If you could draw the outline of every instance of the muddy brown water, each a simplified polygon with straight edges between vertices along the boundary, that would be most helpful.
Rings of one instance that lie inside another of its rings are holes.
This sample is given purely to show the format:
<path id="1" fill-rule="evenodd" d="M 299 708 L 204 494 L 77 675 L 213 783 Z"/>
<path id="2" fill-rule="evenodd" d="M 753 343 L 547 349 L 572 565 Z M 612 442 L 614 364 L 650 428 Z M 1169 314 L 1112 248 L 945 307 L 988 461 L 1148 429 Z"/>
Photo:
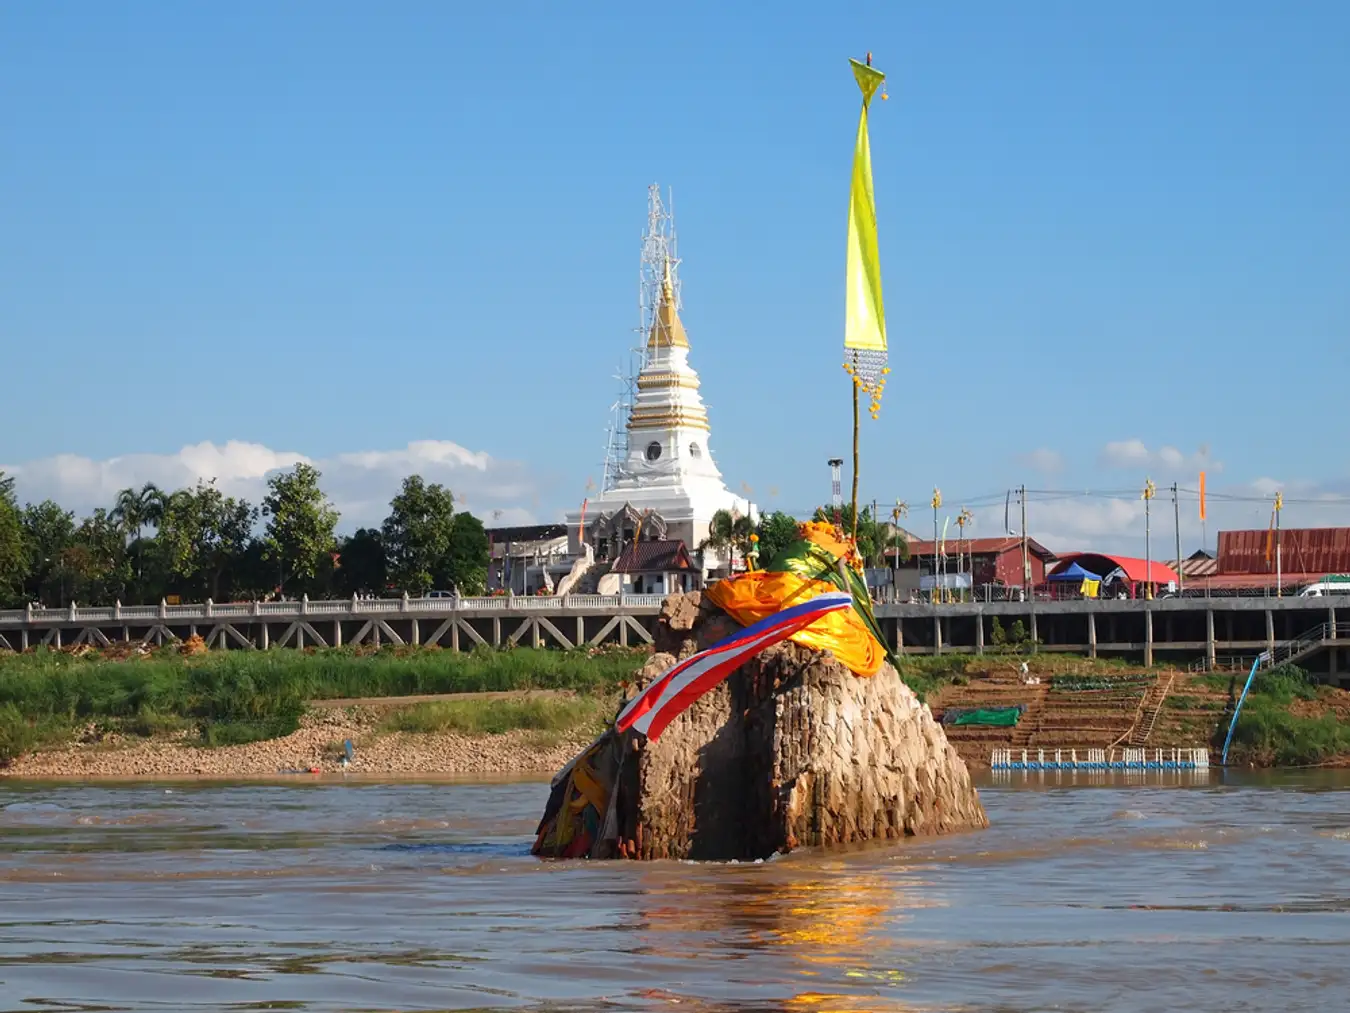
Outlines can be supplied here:
<path id="1" fill-rule="evenodd" d="M 304 1010 L 311 1011 L 549 1010 L 910 1011 L 1350 1010 L 1350 775 L 1333 773 L 1244 776 L 1214 772 L 1129 782 L 1104 775 L 1013 775 L 981 786 L 993 827 L 983 833 L 833 854 L 808 852 L 751 865 L 543 864 L 526 854 L 546 784 L 369 782 L 52 784 L 0 782 L 0 1011 Z"/>

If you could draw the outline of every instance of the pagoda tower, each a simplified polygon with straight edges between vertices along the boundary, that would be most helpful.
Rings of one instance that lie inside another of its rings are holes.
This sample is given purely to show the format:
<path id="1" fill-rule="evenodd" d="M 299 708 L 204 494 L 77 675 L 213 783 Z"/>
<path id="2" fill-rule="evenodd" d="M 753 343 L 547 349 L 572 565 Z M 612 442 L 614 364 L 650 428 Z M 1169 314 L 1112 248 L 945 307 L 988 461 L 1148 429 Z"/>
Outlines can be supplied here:
<path id="1" fill-rule="evenodd" d="M 568 513 L 569 549 L 577 556 L 590 544 L 597 560 L 613 560 L 635 540 L 683 541 L 692 555 L 707 538 L 713 515 L 720 510 L 757 518 L 754 504 L 728 490 L 711 454 L 709 417 L 699 392 L 700 378 L 690 363 L 690 343 L 679 313 L 669 257 L 663 262 L 660 292 L 646 336 L 643 365 L 635 380 L 636 392 L 627 421 L 627 453 L 613 485 L 588 502 L 583 530 L 580 510 Z M 728 561 L 710 550 L 704 553 L 703 571 L 725 567 Z"/>

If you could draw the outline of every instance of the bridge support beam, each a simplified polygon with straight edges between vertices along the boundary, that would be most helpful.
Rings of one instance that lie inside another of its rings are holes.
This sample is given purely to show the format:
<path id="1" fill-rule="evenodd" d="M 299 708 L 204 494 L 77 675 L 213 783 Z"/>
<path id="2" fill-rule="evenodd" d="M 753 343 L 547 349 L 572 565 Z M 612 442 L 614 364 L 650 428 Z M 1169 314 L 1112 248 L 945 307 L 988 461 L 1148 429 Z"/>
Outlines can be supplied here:
<path id="1" fill-rule="evenodd" d="M 1097 642 L 1096 617 L 1094 612 L 1087 612 L 1087 635 L 1089 651 L 1089 656 L 1092 660 L 1097 658 Z"/>
<path id="2" fill-rule="evenodd" d="M 935 613 L 933 619 L 934 653 L 938 655 L 942 654 L 942 633 L 941 618 L 940 614 Z"/>
<path id="3" fill-rule="evenodd" d="M 975 618 L 976 622 L 975 651 L 977 656 L 984 654 L 984 636 L 983 615 L 978 612 Z"/>
<path id="4" fill-rule="evenodd" d="M 1144 663 L 1145 667 L 1151 667 L 1154 663 L 1154 634 L 1153 611 L 1150 609 L 1144 612 L 1145 624 L 1145 650 Z"/>
<path id="5" fill-rule="evenodd" d="M 1275 648 L 1274 615 L 1273 611 L 1269 607 L 1265 611 L 1267 650 L 1273 655 Z"/>

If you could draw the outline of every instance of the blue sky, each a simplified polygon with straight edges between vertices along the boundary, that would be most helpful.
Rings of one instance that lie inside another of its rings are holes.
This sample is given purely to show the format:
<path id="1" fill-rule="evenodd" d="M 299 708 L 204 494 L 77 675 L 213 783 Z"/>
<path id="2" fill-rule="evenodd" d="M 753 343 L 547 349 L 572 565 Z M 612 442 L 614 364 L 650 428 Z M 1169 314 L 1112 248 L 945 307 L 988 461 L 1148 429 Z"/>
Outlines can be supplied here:
<path id="1" fill-rule="evenodd" d="M 0 326 L 5 365 L 0 460 L 28 499 L 54 494 L 82 510 L 127 481 L 213 474 L 242 491 L 300 455 L 322 464 L 350 521 L 376 519 L 403 469 L 444 480 L 485 517 L 549 519 L 578 502 L 599 472 L 613 379 L 636 324 L 636 269 L 648 182 L 674 187 L 687 325 L 713 423 L 712 449 L 732 489 L 748 485 L 762 505 L 800 511 L 828 497 L 827 457 L 845 454 L 850 431 L 841 355 L 845 208 L 858 96 L 846 60 L 871 48 L 892 96 L 874 107 L 872 141 L 893 374 L 881 420 L 864 427 L 863 498 L 922 504 L 938 484 L 948 505 L 1024 482 L 1033 488 L 1118 490 L 1211 472 L 1210 487 L 1254 495 L 1279 486 L 1309 498 L 1350 491 L 1341 417 L 1350 357 L 1350 124 L 1350 6 L 1336 2 L 1039 3 L 680 5 L 655 13 L 639 5 L 405 3 L 9 4 L 0 15 Z M 1065 549 L 1138 540 L 1138 500 L 1050 501 L 1032 503 L 1033 530 Z M 1310 503 L 1286 525 L 1347 520 L 1344 504 Z M 1231 506 L 1231 525 L 1264 525 L 1268 505 Z"/>

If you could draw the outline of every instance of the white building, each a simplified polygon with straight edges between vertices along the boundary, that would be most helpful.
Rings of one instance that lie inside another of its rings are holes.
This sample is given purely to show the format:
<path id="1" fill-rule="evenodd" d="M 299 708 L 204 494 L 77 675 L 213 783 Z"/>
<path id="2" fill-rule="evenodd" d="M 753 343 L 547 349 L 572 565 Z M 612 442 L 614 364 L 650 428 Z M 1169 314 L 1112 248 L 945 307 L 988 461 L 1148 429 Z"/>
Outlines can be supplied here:
<path id="1" fill-rule="evenodd" d="M 575 557 L 584 556 L 588 545 L 599 563 L 615 561 L 634 540 L 682 541 L 696 562 L 714 514 L 720 510 L 757 519 L 756 506 L 726 489 L 711 452 L 709 418 L 699 392 L 699 378 L 689 361 L 689 341 L 678 315 L 668 260 L 660 300 L 647 340 L 645 363 L 636 380 L 637 392 L 627 424 L 629 453 L 616 484 L 588 502 L 583 529 L 581 510 L 567 513 L 568 551 Z M 729 563 L 710 550 L 701 555 L 702 576 Z"/>

